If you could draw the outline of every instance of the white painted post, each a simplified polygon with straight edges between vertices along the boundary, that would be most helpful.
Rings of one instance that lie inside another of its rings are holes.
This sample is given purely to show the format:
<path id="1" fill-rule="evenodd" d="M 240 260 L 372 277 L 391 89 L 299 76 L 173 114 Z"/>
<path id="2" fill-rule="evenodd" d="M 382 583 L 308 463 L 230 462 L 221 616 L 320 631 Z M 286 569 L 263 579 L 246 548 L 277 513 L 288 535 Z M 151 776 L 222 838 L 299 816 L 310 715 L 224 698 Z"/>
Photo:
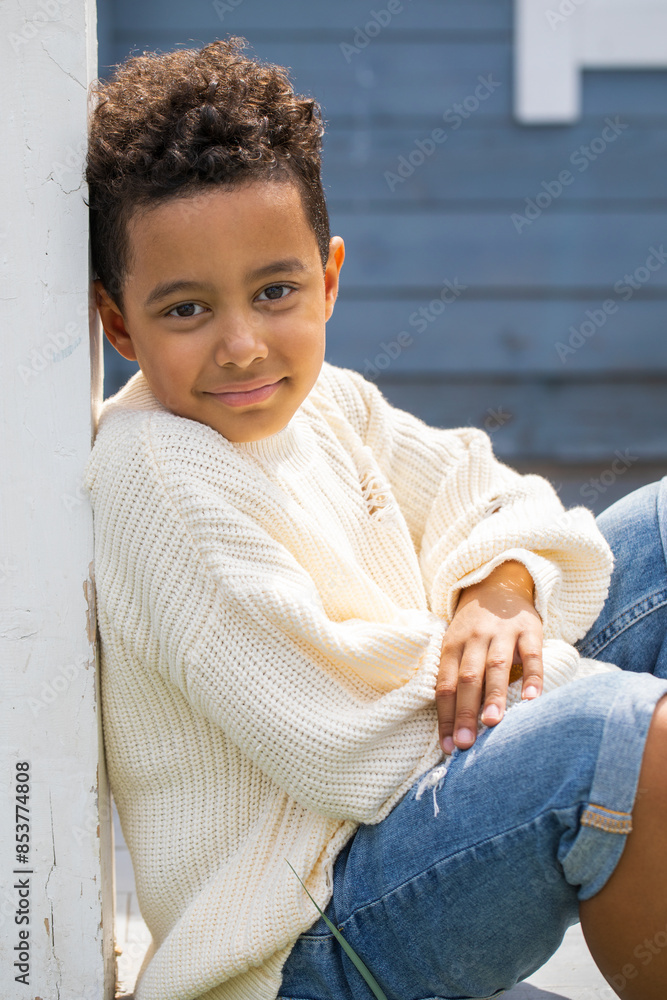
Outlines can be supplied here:
<path id="1" fill-rule="evenodd" d="M 87 495 L 81 490 L 82 470 L 90 450 L 101 394 L 101 340 L 89 306 L 88 216 L 82 174 L 85 151 L 88 83 L 96 74 L 96 17 L 94 0 L 3 0 L 0 10 L 0 121 L 3 129 L 0 162 L 0 330 L 2 357 L 0 372 L 0 672 L 0 977 L 2 1000 L 112 1000 L 114 989 L 112 839 L 108 793 L 101 749 L 95 634 L 92 519 Z"/>

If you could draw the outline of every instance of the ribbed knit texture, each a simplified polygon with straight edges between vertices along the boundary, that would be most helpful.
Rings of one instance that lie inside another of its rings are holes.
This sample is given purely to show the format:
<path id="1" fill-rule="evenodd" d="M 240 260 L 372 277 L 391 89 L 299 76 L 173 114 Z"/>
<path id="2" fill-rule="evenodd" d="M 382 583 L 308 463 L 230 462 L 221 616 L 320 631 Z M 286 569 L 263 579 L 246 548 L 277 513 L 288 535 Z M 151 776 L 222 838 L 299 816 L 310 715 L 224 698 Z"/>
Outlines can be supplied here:
<path id="1" fill-rule="evenodd" d="M 545 690 L 601 666 L 580 659 L 570 643 L 583 636 L 603 605 L 611 572 L 612 554 L 586 508 L 565 512 L 553 488 L 540 476 L 521 476 L 494 459 L 488 436 L 476 429 L 439 430 L 388 404 L 378 388 L 356 373 L 324 363 L 317 384 L 284 430 L 256 443 L 232 443 L 207 425 L 172 414 L 155 399 L 140 371 L 104 405 L 86 479 L 94 510 L 97 608 L 101 647 L 103 724 L 110 781 L 135 870 L 139 904 L 154 941 L 136 989 L 136 1000 L 276 1000 L 284 962 L 296 940 L 319 916 L 284 859 L 289 860 L 323 909 L 330 898 L 333 862 L 359 823 L 378 823 L 420 776 L 442 759 L 438 744 L 434 691 L 443 637 L 461 587 L 479 580 L 507 558 L 523 561 L 536 582 L 536 607 L 544 621 Z M 520 698 L 520 681 L 511 686 L 509 704 Z"/>

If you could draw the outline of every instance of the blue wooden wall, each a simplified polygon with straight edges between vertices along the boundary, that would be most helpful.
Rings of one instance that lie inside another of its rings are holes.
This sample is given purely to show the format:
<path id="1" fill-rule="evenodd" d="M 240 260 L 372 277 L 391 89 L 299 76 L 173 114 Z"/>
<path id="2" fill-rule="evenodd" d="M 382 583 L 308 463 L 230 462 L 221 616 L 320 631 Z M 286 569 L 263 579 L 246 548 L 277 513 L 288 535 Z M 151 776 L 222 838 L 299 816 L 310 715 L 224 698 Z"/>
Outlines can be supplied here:
<path id="1" fill-rule="evenodd" d="M 331 4 L 302 0 L 195 0 L 187 5 L 170 0 L 99 0 L 100 76 L 132 52 L 202 44 L 231 33 L 244 35 L 257 56 L 291 67 L 296 88 L 319 99 L 328 125 L 324 156 L 324 176 L 334 233 L 344 236 L 347 252 L 339 301 L 328 327 L 327 360 L 366 372 L 393 402 L 440 426 L 477 425 L 491 432 L 497 454 L 518 468 L 539 471 L 553 479 L 567 503 L 585 503 L 597 511 L 633 487 L 667 472 L 667 71 L 586 72 L 582 118 L 573 126 L 520 126 L 513 118 L 513 6 L 511 0 L 343 0 Z M 105 357 L 105 395 L 113 393 L 134 369 L 109 349 Z M 375 10 L 386 24 L 365 30 Z M 558 189 L 563 170 L 570 179 Z"/>

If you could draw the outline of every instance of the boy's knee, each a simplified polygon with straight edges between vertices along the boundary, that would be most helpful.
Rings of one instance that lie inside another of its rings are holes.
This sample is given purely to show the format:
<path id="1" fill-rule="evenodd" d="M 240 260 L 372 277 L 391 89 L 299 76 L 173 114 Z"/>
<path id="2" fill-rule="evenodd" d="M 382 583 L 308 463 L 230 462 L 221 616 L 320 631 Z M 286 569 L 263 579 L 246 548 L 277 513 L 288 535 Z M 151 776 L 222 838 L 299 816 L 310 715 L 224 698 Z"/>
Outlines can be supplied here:
<path id="1" fill-rule="evenodd" d="M 667 777 L 664 764 L 667 754 L 667 694 L 657 703 L 647 734 L 635 798 L 632 809 L 633 829 L 640 831 L 640 843 L 649 831 L 653 831 L 649 841 L 664 841 L 664 833 L 667 822 Z"/>

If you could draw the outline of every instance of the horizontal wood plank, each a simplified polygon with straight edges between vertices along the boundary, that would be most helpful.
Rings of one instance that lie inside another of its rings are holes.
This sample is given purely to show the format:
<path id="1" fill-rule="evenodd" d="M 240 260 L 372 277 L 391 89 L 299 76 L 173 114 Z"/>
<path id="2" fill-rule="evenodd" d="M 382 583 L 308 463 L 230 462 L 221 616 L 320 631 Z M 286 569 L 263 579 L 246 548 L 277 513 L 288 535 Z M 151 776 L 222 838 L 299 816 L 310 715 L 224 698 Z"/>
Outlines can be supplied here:
<path id="1" fill-rule="evenodd" d="M 622 498 L 646 485 L 653 484 L 667 474 L 667 460 L 648 461 L 640 459 L 624 468 L 617 455 L 607 456 L 600 461 L 567 463 L 547 461 L 511 459 L 504 460 L 522 474 L 536 474 L 548 479 L 552 483 L 565 507 L 584 506 L 592 510 L 597 515 Z M 580 994 L 578 1000 L 585 1000 L 585 994 Z"/>
<path id="2" fill-rule="evenodd" d="M 337 35 L 362 27 L 371 19 L 373 10 L 393 14 L 386 29 L 403 32 L 412 29 L 428 29 L 465 30 L 480 34 L 493 30 L 511 31 L 513 0 L 403 0 L 389 8 L 388 0 L 339 0 L 335 3 L 314 3 L 310 0 L 282 0 L 278 3 L 237 0 L 214 0 L 190 6 L 179 3 L 166 3 L 162 0 L 142 0 L 141 4 L 128 0 L 115 0 L 114 22 L 117 30 L 151 32 L 157 28 L 184 36 L 203 29 L 220 28 L 221 32 L 284 31 L 293 35 L 308 31 L 321 30 Z"/>
<path id="3" fill-rule="evenodd" d="M 494 207 L 504 202 L 507 211 L 525 211 L 527 201 L 554 191 L 562 206 L 588 206 L 602 212 L 620 203 L 632 208 L 635 203 L 650 211 L 656 201 L 667 208 L 667 189 L 664 165 L 667 159 L 667 126 L 646 129 L 636 118 L 616 119 L 617 134 L 607 128 L 604 118 L 588 119 L 566 129 L 520 127 L 507 122 L 478 127 L 474 120 L 455 129 L 440 121 L 440 132 L 421 120 L 409 128 L 370 127 L 365 123 L 330 129 L 325 138 L 323 154 L 323 178 L 331 204 L 372 202 L 391 210 L 397 202 L 423 203 L 442 208 L 464 200 L 468 209 L 476 203 Z M 600 141 L 605 129 L 609 142 Z M 565 172 L 564 182 L 557 179 Z"/>
<path id="4" fill-rule="evenodd" d="M 612 295 L 614 284 L 634 275 L 651 258 L 652 265 L 659 264 L 657 270 L 638 272 L 636 295 L 643 289 L 667 286 L 667 267 L 660 256 L 667 229 L 667 210 L 651 214 L 568 212 L 562 200 L 542 212 L 535 221 L 518 231 L 509 211 L 469 213 L 380 212 L 369 214 L 331 211 L 332 230 L 346 240 L 345 282 L 348 288 L 413 286 L 439 290 L 446 279 L 459 281 L 467 286 L 466 296 L 472 297 L 480 286 L 522 288 L 547 285 L 553 288 L 606 286 Z"/>
<path id="5" fill-rule="evenodd" d="M 615 460 L 617 452 L 628 456 L 628 469 L 638 460 L 664 460 L 667 450 L 667 379 L 627 381 L 595 381 L 537 380 L 528 383 L 508 378 L 483 381 L 455 377 L 449 380 L 424 376 L 411 378 L 377 379 L 376 383 L 393 405 L 417 414 L 430 425 L 442 427 L 479 426 L 491 435 L 497 454 L 508 458 L 585 462 Z"/>
<path id="6" fill-rule="evenodd" d="M 555 302 L 466 302 L 464 293 L 459 300 L 444 304 L 440 298 L 397 301 L 352 302 L 339 299 L 327 328 L 327 361 L 380 376 L 429 371 L 446 376 L 454 374 L 519 374 L 529 377 L 555 376 L 576 378 L 583 374 L 639 373 L 664 372 L 667 379 L 667 352 L 665 348 L 666 302 L 619 302 L 616 312 L 604 312 L 600 300 Z"/>

